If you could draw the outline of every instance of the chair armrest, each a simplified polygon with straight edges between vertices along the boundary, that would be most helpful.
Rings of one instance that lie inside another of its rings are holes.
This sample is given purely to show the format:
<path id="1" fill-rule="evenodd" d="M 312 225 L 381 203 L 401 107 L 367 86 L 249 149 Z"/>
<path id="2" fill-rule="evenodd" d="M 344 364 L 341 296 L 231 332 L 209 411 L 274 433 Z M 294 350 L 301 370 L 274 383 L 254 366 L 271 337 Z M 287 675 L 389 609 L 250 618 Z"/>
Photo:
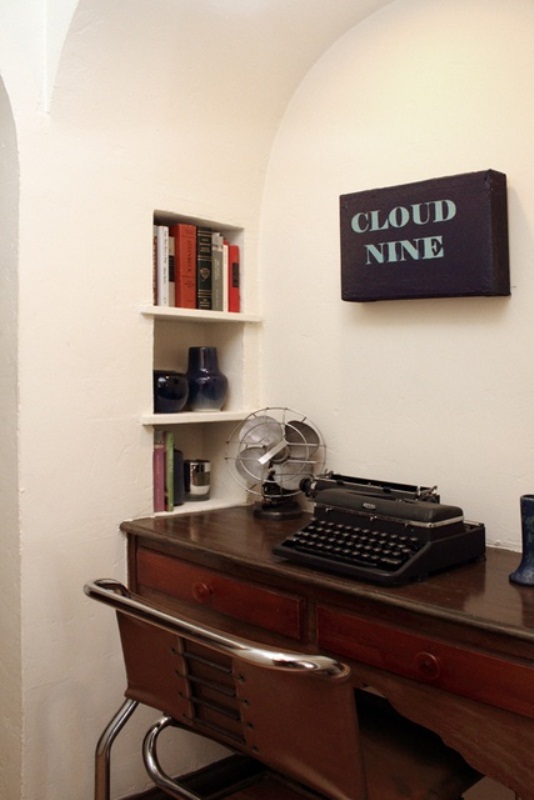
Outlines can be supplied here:
<path id="1" fill-rule="evenodd" d="M 98 601 L 111 606 L 116 610 L 141 621 L 147 622 L 174 634 L 206 643 L 231 656 L 267 669 L 305 673 L 320 678 L 339 681 L 349 678 L 350 670 L 348 666 L 338 661 L 323 655 L 281 650 L 227 634 L 183 617 L 179 617 L 147 604 L 136 597 L 121 583 L 114 579 L 99 579 L 85 584 L 84 591 L 87 596 Z"/>

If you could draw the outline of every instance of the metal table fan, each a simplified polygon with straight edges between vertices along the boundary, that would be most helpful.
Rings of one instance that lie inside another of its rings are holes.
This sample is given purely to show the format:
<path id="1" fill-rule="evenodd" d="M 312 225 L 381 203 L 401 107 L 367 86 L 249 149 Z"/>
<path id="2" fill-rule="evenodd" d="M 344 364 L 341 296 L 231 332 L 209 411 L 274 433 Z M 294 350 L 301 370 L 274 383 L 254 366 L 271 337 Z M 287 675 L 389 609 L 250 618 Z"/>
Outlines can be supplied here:
<path id="1" fill-rule="evenodd" d="M 319 429 L 305 416 L 286 407 L 267 407 L 250 414 L 233 432 L 226 444 L 226 462 L 235 481 L 250 493 L 261 497 L 261 502 L 256 505 L 253 513 L 257 516 L 284 519 L 298 517 L 302 512 L 298 499 L 301 481 L 321 472 L 324 465 L 325 455 L 325 446 Z"/>

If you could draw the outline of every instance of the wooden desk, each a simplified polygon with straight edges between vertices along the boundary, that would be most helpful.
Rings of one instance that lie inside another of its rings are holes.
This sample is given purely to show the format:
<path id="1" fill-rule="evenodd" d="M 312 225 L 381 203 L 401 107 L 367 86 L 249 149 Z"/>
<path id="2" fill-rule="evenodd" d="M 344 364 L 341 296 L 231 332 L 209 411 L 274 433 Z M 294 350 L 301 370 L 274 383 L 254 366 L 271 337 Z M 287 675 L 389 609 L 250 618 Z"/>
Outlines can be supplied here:
<path id="1" fill-rule="evenodd" d="M 120 527 L 128 536 L 129 585 L 133 591 L 167 608 L 177 608 L 195 618 L 257 640 L 312 651 L 317 650 L 340 657 L 352 664 L 355 686 L 372 686 L 384 694 L 402 714 L 438 732 L 447 743 L 459 750 L 476 769 L 514 790 L 524 800 L 534 800 L 534 590 L 510 584 L 507 577 L 519 562 L 519 554 L 489 549 L 485 562 L 463 566 L 423 582 L 399 588 L 385 588 L 337 577 L 285 562 L 271 554 L 273 544 L 301 525 L 302 521 L 268 522 L 254 518 L 249 507 L 234 508 L 124 522 Z"/>

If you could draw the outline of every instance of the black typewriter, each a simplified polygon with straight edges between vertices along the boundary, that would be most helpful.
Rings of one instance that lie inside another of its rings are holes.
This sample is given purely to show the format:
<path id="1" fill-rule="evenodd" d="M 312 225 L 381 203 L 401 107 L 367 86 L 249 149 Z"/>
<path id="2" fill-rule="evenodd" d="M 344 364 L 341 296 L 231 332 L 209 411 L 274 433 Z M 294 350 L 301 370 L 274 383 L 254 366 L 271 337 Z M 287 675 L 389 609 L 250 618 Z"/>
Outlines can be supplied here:
<path id="1" fill-rule="evenodd" d="M 275 554 L 297 563 L 381 585 L 398 585 L 425 578 L 431 574 L 481 558 L 485 552 L 485 527 L 482 523 L 464 521 L 462 508 L 441 504 L 435 489 L 422 489 L 405 485 L 335 476 L 325 480 L 309 481 L 302 488 L 315 499 L 314 517 L 302 528 L 274 547 Z"/>

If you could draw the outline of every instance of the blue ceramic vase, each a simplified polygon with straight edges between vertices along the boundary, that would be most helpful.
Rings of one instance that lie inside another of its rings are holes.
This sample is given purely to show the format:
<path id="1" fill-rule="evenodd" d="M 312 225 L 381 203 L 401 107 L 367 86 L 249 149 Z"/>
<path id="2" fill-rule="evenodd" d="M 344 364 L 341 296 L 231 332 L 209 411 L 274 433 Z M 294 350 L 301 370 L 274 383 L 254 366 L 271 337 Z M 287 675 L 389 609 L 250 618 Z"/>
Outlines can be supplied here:
<path id="1" fill-rule="evenodd" d="M 228 378 L 219 370 L 217 348 L 212 346 L 189 347 L 187 376 L 189 387 L 189 405 L 192 411 L 201 411 L 220 410 L 226 401 L 228 390 Z"/>
<path id="2" fill-rule="evenodd" d="M 523 585 L 534 585 L 534 494 L 522 495 L 520 501 L 521 520 L 522 530 L 522 559 L 517 569 L 510 574 L 509 578 L 511 582 Z"/>

